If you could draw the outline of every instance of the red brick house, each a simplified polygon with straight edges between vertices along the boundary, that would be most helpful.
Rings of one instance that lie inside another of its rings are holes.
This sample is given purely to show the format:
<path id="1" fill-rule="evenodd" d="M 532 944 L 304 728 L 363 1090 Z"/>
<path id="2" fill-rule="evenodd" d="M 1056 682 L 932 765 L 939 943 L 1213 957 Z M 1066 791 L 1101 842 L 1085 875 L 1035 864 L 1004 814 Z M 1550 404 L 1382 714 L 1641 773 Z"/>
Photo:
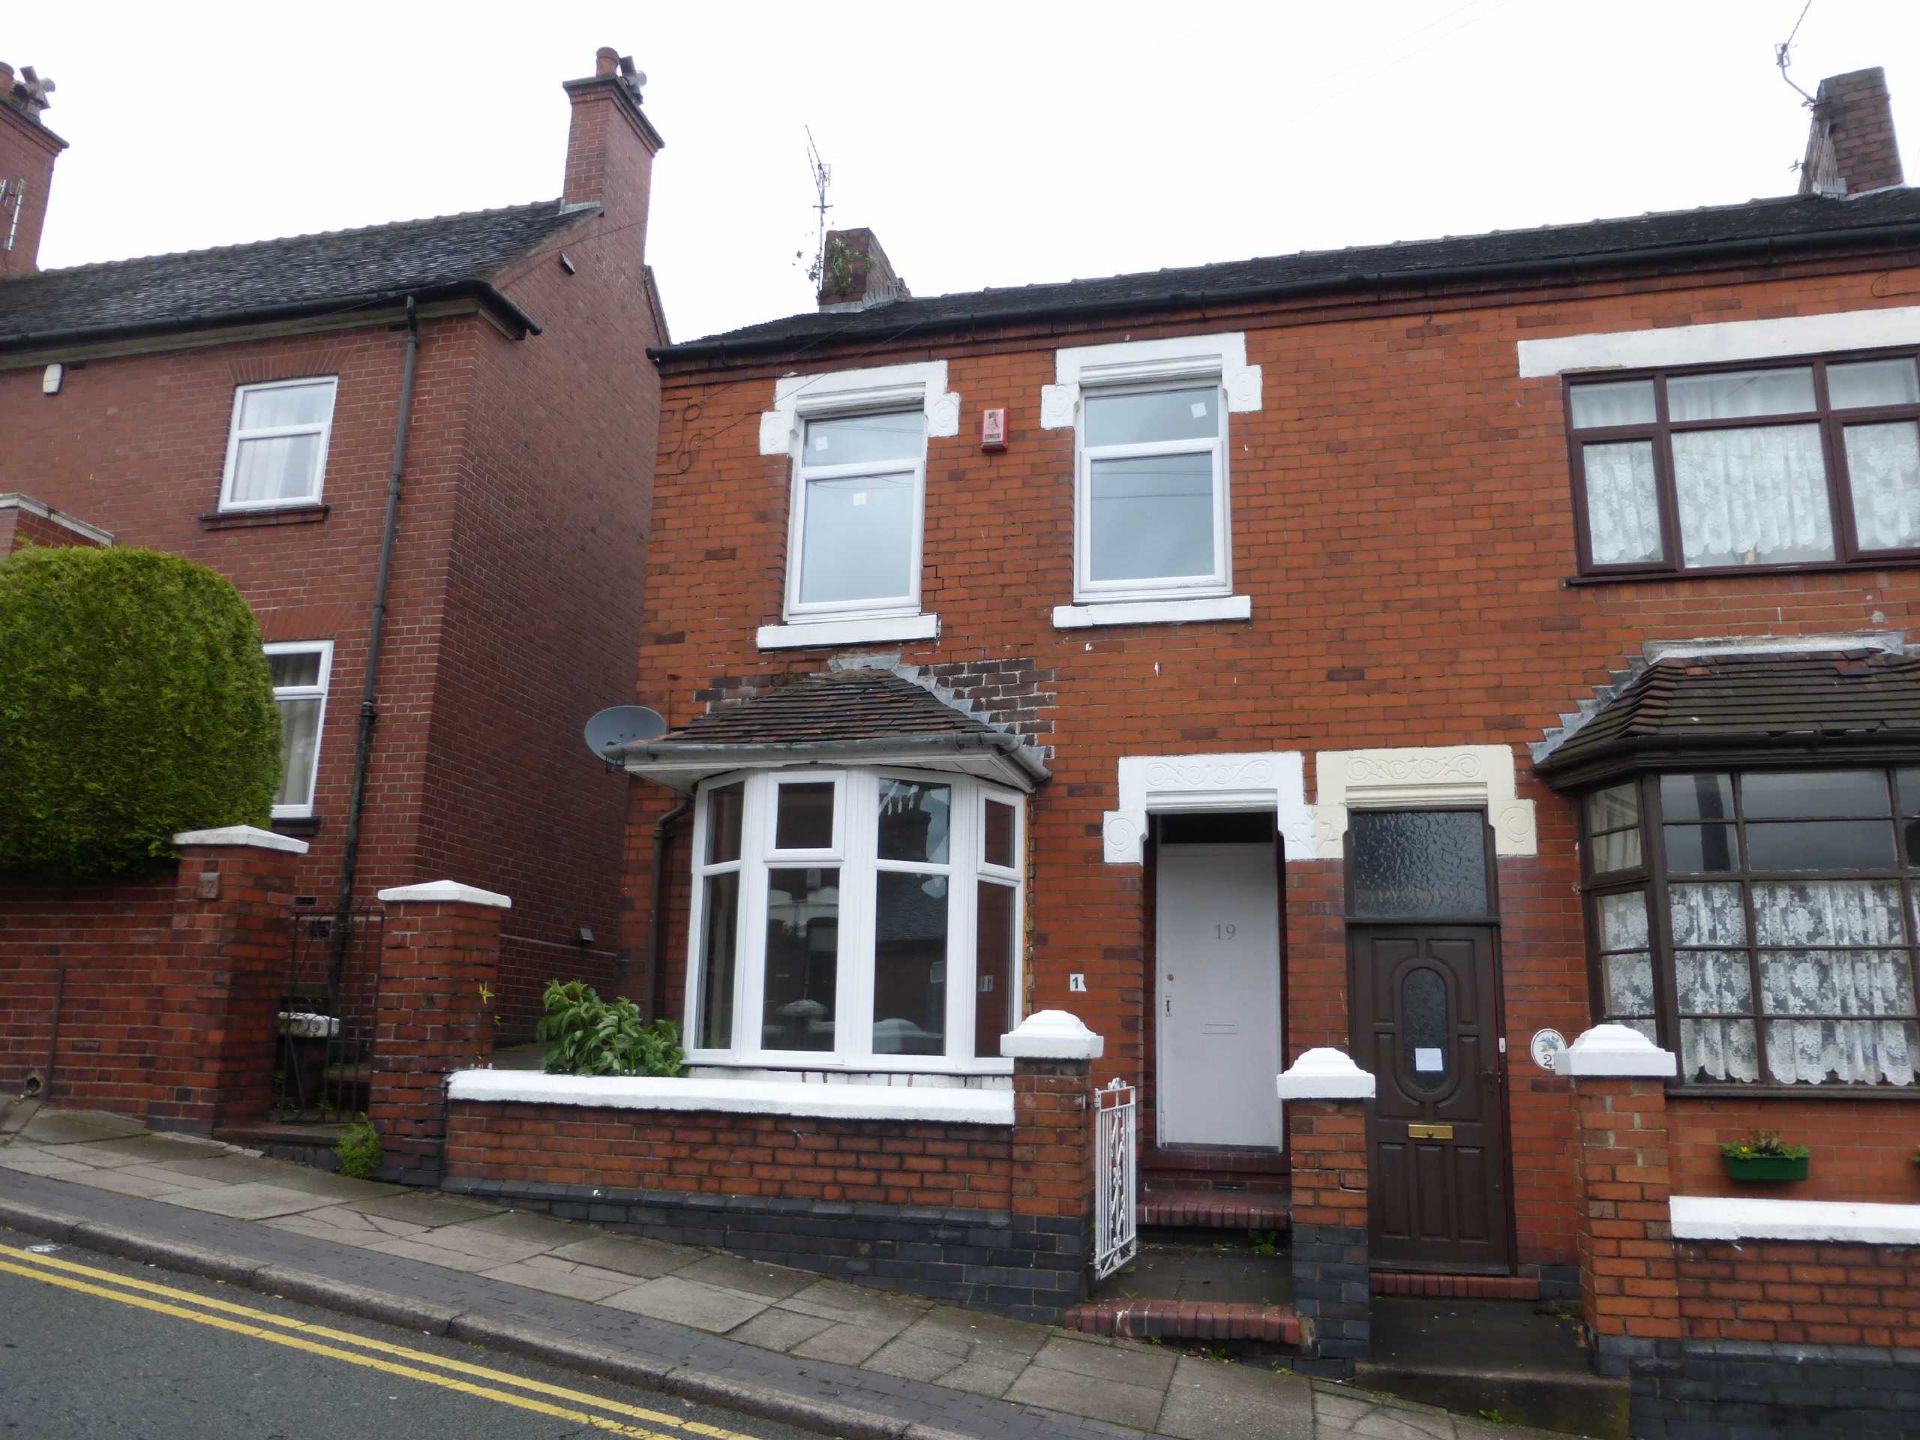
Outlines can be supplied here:
<path id="1" fill-rule="evenodd" d="M 386 888 L 452 875 L 511 895 L 499 988 L 504 1033 L 525 1033 L 547 977 L 581 975 L 607 985 L 615 976 L 624 789 L 579 743 L 584 718 L 634 692 L 658 390 L 644 351 L 667 337 L 645 256 L 651 165 L 663 142 L 644 112 L 633 65 L 603 48 L 591 76 L 565 84 L 573 115 L 560 198 L 509 208 L 65 269 L 39 270 L 35 254 L 61 140 L 45 125 L 46 85 L 0 67 L 0 451 L 0 554 L 27 540 L 133 544 L 185 554 L 231 577 L 256 611 L 273 662 L 289 742 L 274 828 L 310 844 L 294 878 L 295 902 L 323 919 Z"/>
<path id="2" fill-rule="evenodd" d="M 1920 664 L 1909 650 L 1920 586 L 1920 195 L 1903 185 L 1880 71 L 1823 84 L 1799 194 L 1707 209 L 933 298 L 910 297 L 866 231 L 836 236 L 819 311 L 660 349 L 662 432 L 641 689 L 678 727 L 631 749 L 630 943 L 654 968 L 645 996 L 685 1024 L 693 1077 L 621 1091 L 457 1079 L 451 1173 L 500 1194 L 535 1134 L 542 1192 L 641 1224 L 1002 1308 L 1078 1298 L 1014 1286 L 983 1215 L 1080 1215 L 1087 1232 L 1067 1148 L 1024 1150 L 1034 1054 L 1100 1056 L 1091 1077 L 1139 1087 L 1145 1217 L 1262 1226 L 1293 1222 L 1290 1314 L 1210 1317 L 1207 1336 L 1294 1337 L 1323 1366 L 1366 1352 L 1368 1286 L 1446 1294 L 1580 1294 L 1602 1368 L 1632 1376 L 1637 1427 L 1727 1419 L 1722 1398 L 1793 1383 L 1848 1434 L 1895 1434 L 1919 1377 L 1894 1351 L 1920 1347 L 1915 964 L 1920 944 Z M 1770 1190 L 1728 1177 L 1718 1146 L 1759 1127 L 1811 1149 L 1809 1178 Z M 1099 1039 L 1042 1051 L 1003 1031 L 1048 1010 L 1077 1014 Z M 1178 1334 L 1179 1315 L 1092 1305 L 1077 1323 Z"/>

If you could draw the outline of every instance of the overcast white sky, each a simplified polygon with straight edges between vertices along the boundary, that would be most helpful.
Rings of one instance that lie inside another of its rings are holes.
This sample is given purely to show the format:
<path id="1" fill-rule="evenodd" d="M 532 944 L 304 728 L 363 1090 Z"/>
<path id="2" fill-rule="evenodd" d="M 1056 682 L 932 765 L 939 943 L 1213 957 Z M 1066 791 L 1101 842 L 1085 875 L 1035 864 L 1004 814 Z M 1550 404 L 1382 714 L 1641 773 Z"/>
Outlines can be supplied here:
<path id="1" fill-rule="evenodd" d="M 567 117 L 560 81 L 590 72 L 595 47 L 612 43 L 649 74 L 645 106 L 668 143 L 657 163 L 650 250 L 677 339 L 812 308 L 799 251 L 812 255 L 815 229 L 804 126 L 833 168 L 833 223 L 872 226 L 916 293 L 925 294 L 1720 203 L 1791 190 L 1807 116 L 1772 64 L 1805 0 L 1361 0 L 1231 3 L 696 4 L 333 3 L 322 6 L 94 3 L 13 7 L 0 34 L 0 58 L 58 82 L 47 123 L 72 143 L 58 165 L 41 263 L 66 265 L 544 199 L 559 194 Z M 1911 180 L 1920 181 L 1920 4 L 1910 0 L 1813 0 L 1794 47 L 1794 75 L 1809 91 L 1824 74 L 1885 65 Z"/>

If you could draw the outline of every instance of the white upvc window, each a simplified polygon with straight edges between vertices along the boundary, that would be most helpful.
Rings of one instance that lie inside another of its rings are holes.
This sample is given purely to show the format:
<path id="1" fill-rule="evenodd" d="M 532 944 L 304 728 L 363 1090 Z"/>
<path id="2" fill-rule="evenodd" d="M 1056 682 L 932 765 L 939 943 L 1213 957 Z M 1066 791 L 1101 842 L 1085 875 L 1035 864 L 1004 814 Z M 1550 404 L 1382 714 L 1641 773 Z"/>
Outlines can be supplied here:
<path id="1" fill-rule="evenodd" d="M 321 498 L 338 378 L 329 376 L 240 386 L 236 391 L 220 499 L 221 510 L 248 510 L 317 502 Z"/>
<path id="2" fill-rule="evenodd" d="M 274 819 L 311 817 L 333 650 L 331 641 L 270 643 L 263 646 L 272 675 L 274 695 L 282 725 L 282 776 L 272 811 Z"/>
<path id="3" fill-rule="evenodd" d="M 912 407 L 807 416 L 802 420 L 793 476 L 785 616 L 789 622 L 876 618 L 919 614 L 927 422 L 917 398 Z"/>
<path id="4" fill-rule="evenodd" d="M 809 1069 L 967 1071 L 1003 1070 L 999 1040 L 1016 1023 L 1021 984 L 1024 810 L 1020 794 L 962 775 L 905 770 L 805 768 L 722 777 L 700 786 L 694 832 L 695 879 L 684 1033 L 691 1061 Z"/>

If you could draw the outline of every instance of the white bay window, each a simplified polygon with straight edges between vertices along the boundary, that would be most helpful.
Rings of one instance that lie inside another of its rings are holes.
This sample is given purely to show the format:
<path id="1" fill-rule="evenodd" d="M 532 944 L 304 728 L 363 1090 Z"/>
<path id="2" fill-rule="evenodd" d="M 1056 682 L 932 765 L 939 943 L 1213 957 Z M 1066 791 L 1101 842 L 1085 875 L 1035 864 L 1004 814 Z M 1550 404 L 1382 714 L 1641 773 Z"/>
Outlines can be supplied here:
<path id="1" fill-rule="evenodd" d="M 1000 1037 L 1015 1023 L 1020 981 L 1022 797 L 969 776 L 893 770 L 804 768 L 717 778 L 698 790 L 694 839 L 696 870 L 685 1024 L 694 1063 L 731 1061 L 796 1068 L 991 1069 L 998 1065 Z"/>

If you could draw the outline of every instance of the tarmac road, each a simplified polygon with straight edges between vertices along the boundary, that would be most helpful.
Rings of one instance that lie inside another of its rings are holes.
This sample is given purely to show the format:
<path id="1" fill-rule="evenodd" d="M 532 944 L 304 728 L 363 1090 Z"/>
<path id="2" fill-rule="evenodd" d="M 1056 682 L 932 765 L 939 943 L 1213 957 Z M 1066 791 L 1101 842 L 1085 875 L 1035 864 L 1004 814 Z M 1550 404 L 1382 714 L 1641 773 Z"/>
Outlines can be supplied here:
<path id="1" fill-rule="evenodd" d="M 640 1440 L 813 1440 L 813 1433 L 576 1375 L 465 1343 L 389 1327 L 66 1246 L 49 1247 L 31 1237 L 0 1228 L 0 1440 L 454 1440 L 555 1440 L 559 1437 L 622 1436 Z"/>

